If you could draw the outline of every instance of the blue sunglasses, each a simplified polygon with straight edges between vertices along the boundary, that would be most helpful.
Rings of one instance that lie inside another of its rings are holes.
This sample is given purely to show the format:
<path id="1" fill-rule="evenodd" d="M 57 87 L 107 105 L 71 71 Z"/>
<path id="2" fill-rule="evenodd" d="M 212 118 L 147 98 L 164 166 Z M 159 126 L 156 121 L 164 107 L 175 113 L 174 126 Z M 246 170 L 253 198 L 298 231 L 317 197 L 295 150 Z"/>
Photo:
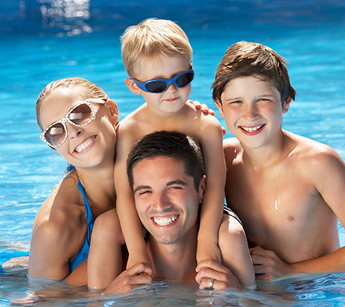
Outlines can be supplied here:
<path id="1" fill-rule="evenodd" d="M 166 91 L 169 87 L 172 83 L 173 84 L 178 88 L 182 88 L 186 86 L 190 83 L 191 83 L 194 78 L 194 70 L 192 69 L 187 71 L 186 71 L 179 74 L 170 79 L 165 79 L 161 78 L 153 79 L 142 82 L 139 81 L 133 78 L 132 79 L 138 87 L 142 90 L 146 92 L 153 93 L 162 93 Z"/>

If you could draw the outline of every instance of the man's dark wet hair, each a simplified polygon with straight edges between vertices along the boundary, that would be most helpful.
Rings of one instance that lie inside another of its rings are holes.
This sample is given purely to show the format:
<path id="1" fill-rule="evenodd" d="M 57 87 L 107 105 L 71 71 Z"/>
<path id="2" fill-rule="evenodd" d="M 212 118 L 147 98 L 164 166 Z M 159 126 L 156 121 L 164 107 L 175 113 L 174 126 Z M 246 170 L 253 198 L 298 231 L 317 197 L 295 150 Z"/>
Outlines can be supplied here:
<path id="1" fill-rule="evenodd" d="M 131 187 L 133 187 L 134 182 L 133 177 L 133 169 L 136 164 L 143 160 L 158 157 L 167 157 L 172 158 L 180 162 L 184 165 L 185 174 L 193 178 L 195 188 L 198 192 L 200 181 L 204 174 L 204 169 L 202 153 L 200 148 L 191 137 L 181 133 L 173 131 L 158 131 L 144 136 L 135 146 L 130 153 L 127 160 L 127 173 Z"/>

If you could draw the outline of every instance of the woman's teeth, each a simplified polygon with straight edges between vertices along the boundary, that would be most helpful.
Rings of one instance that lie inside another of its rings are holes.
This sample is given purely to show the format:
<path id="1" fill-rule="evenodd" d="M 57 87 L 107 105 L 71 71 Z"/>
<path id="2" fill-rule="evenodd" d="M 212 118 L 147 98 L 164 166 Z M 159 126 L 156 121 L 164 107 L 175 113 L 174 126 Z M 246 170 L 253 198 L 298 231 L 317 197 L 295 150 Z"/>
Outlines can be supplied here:
<path id="1" fill-rule="evenodd" d="M 87 140 L 76 148 L 75 151 L 79 153 L 85 149 L 93 143 L 94 139 L 95 138 L 91 138 Z"/>

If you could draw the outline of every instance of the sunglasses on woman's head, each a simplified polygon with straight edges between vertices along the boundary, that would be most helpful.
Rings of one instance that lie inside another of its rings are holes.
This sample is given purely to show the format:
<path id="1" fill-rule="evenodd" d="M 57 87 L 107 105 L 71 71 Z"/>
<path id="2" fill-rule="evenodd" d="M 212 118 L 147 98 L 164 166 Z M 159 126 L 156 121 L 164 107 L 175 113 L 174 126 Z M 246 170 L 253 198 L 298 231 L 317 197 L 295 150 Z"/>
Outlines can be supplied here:
<path id="1" fill-rule="evenodd" d="M 162 93 L 166 91 L 169 87 L 172 83 L 173 84 L 178 88 L 182 88 L 186 86 L 190 83 L 191 83 L 194 78 L 194 70 L 192 69 L 187 71 L 186 71 L 179 74 L 170 79 L 166 79 L 162 78 L 153 79 L 142 82 L 132 78 L 132 79 L 138 87 L 142 90 L 146 92 L 153 93 Z"/>
<path id="2" fill-rule="evenodd" d="M 81 127 L 86 125 L 90 123 L 94 118 L 94 112 L 90 103 L 94 103 L 105 104 L 107 100 L 99 99 L 88 99 L 83 102 L 77 105 L 70 110 L 65 117 L 58 121 L 50 125 L 40 136 L 41 140 L 47 143 L 50 147 L 54 149 L 60 146 L 64 143 L 67 138 L 67 134 L 66 121 L 74 125 L 74 126 Z"/>

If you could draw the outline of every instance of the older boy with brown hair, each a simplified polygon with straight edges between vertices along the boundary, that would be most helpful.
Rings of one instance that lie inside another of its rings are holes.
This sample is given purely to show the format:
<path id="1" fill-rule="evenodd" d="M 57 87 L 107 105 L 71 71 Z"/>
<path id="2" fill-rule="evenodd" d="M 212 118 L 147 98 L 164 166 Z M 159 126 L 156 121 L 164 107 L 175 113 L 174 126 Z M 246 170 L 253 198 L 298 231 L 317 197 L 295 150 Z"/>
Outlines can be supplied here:
<path id="1" fill-rule="evenodd" d="M 229 47 L 218 67 L 213 85 L 213 97 L 229 130 L 236 138 L 224 140 L 224 148 L 226 163 L 228 168 L 226 184 L 226 197 L 228 205 L 242 220 L 251 250 L 255 271 L 258 280 L 274 280 L 288 274 L 345 271 L 345 248 L 340 248 L 338 234 L 337 217 L 344 226 L 345 218 L 345 166 L 343 161 L 335 151 L 328 146 L 294 134 L 282 129 L 282 114 L 288 111 L 291 101 L 295 96 L 295 91 L 290 84 L 285 60 L 270 48 L 256 43 L 240 42 Z"/>

